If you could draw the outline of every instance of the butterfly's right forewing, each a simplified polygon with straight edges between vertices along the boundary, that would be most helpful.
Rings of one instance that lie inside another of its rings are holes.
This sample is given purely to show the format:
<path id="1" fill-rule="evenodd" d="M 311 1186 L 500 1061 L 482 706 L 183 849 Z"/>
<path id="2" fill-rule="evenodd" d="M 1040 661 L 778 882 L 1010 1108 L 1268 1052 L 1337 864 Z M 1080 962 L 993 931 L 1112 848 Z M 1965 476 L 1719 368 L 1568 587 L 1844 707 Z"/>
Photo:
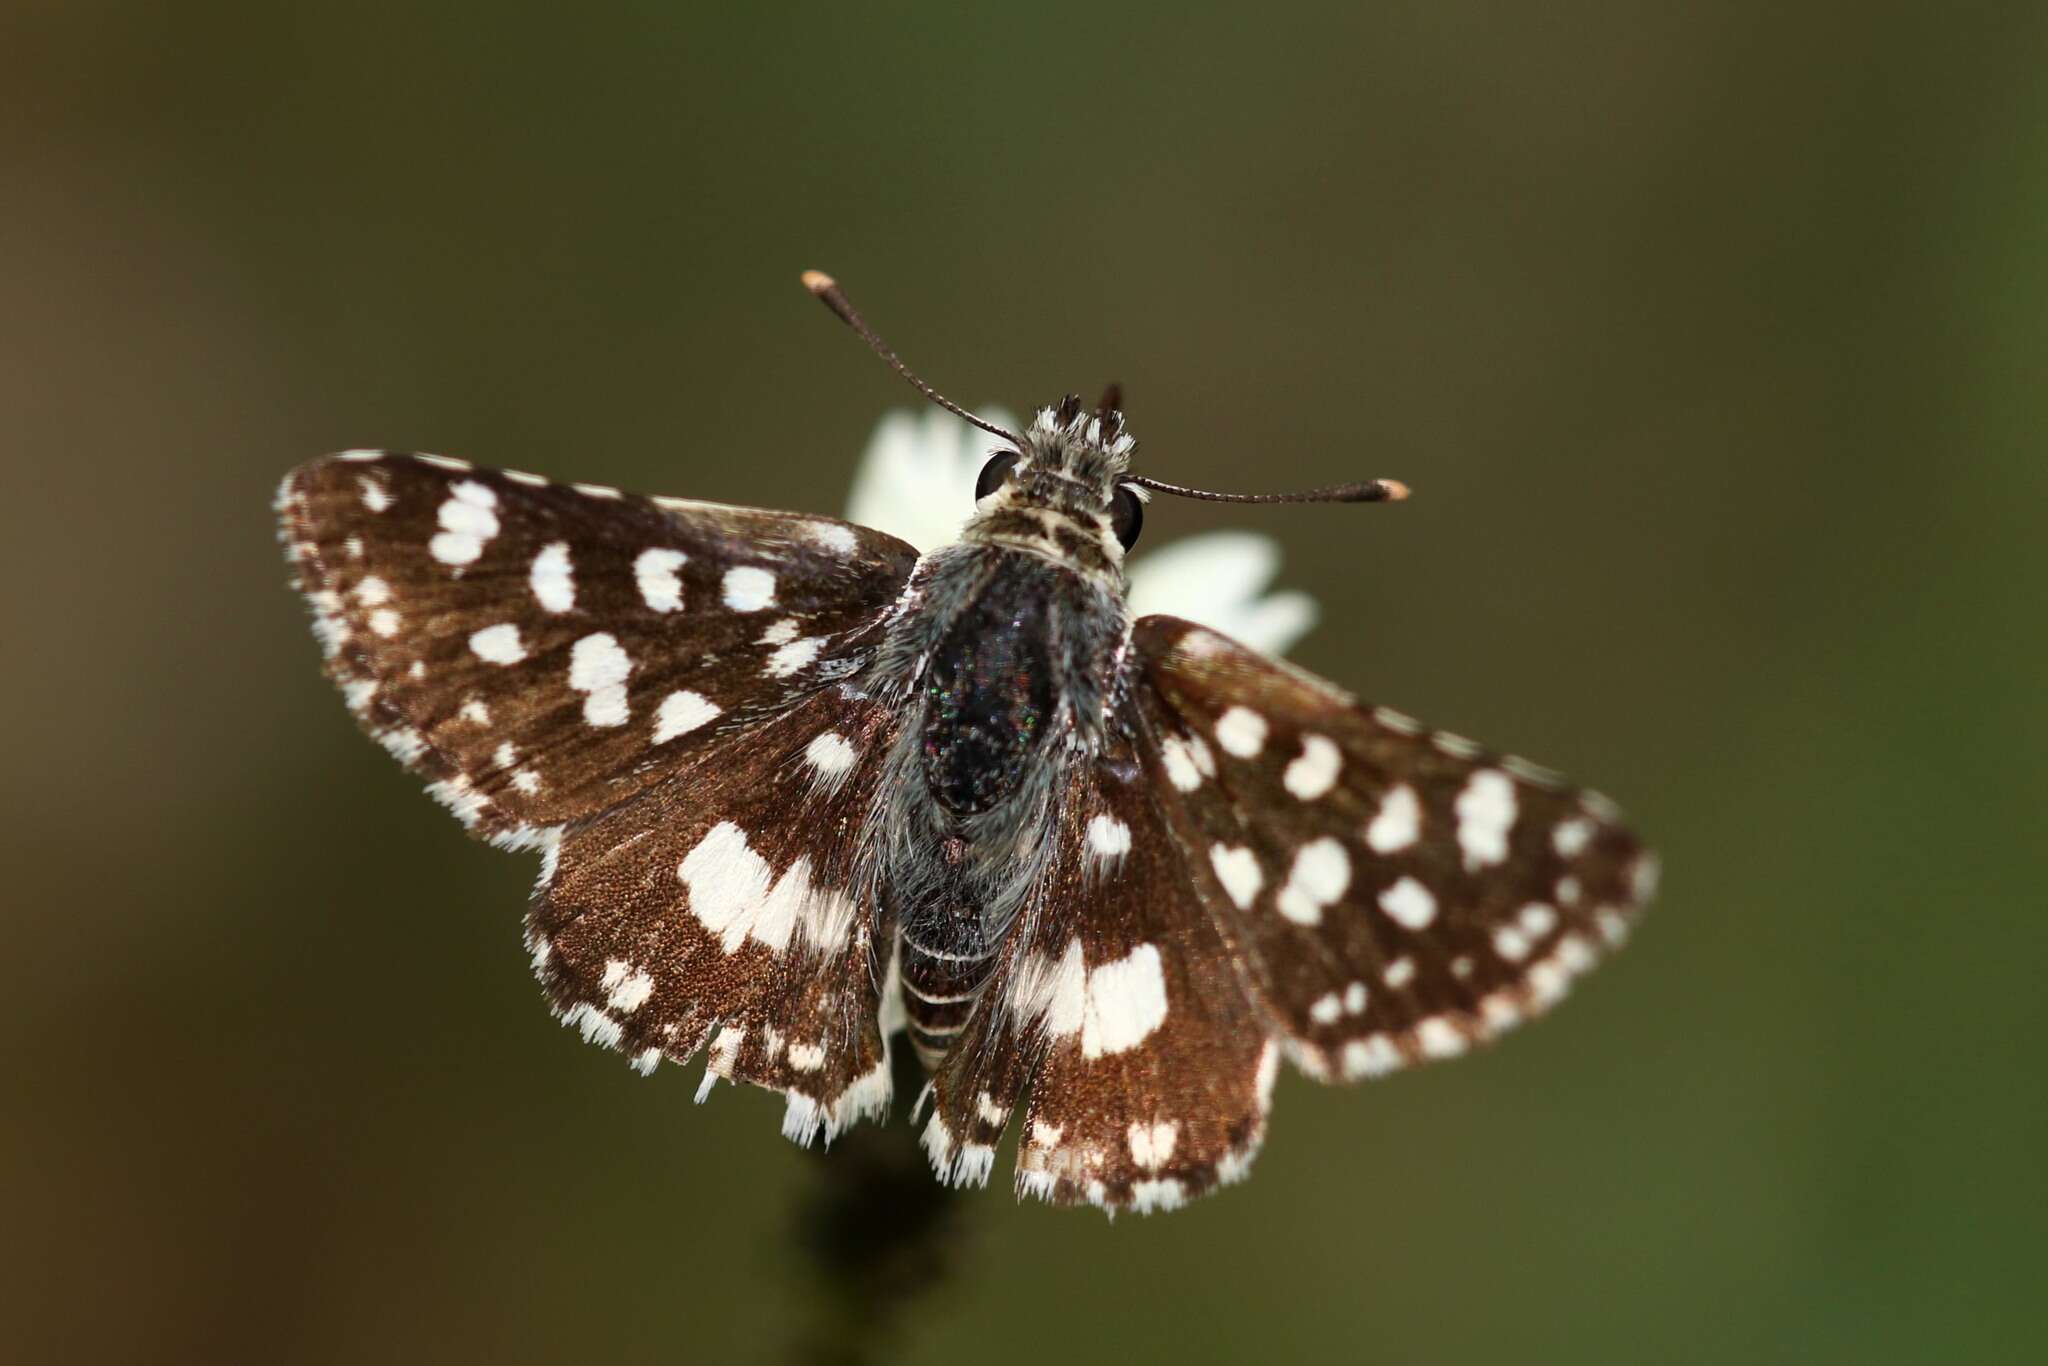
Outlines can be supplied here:
<path id="1" fill-rule="evenodd" d="M 1134 697 L 1150 772 L 1215 922 L 1234 946 L 1256 997 L 1302 1069 L 1322 1080 L 1349 1080 L 1460 1052 L 1549 1007 L 1608 949 L 1621 941 L 1653 889 L 1656 863 L 1603 797 L 1568 785 L 1557 775 L 1382 709 L 1362 707 L 1328 684 L 1184 620 L 1148 616 L 1133 638 L 1140 674 Z"/>

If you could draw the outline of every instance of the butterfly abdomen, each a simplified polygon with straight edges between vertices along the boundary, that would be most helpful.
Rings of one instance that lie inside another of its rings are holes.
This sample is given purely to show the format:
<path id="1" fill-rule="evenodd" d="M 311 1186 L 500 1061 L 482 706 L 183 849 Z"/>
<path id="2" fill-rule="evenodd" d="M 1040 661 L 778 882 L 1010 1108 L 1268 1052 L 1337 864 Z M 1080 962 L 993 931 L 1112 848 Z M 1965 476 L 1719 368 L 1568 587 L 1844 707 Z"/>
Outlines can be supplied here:
<path id="1" fill-rule="evenodd" d="M 911 1042 L 927 1071 L 934 1071 L 965 1024 L 993 968 L 995 949 L 949 948 L 942 946 L 944 919 L 926 916 L 907 927 L 903 937 L 901 963 L 904 1003 Z"/>

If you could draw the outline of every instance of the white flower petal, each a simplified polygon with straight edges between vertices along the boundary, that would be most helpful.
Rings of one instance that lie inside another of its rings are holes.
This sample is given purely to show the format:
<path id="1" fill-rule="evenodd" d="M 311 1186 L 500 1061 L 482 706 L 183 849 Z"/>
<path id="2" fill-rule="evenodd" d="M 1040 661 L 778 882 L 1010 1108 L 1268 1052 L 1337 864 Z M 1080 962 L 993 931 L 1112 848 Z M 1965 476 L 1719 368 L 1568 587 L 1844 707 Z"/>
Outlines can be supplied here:
<path id="1" fill-rule="evenodd" d="M 923 552 L 954 542 L 972 510 L 974 485 L 996 439 L 939 408 L 922 412 L 896 412 L 884 416 L 860 461 L 848 505 L 847 520 L 895 535 Z M 992 407 L 979 412 L 991 424 L 1015 428 L 1015 419 L 1004 410 Z"/>
<path id="2" fill-rule="evenodd" d="M 1314 625 L 1319 613 L 1311 597 L 1293 590 L 1261 595 L 1279 567 L 1280 551 L 1275 540 L 1259 533 L 1219 531 L 1188 537 L 1157 551 L 1136 555 L 1127 567 L 1132 611 L 1137 616 L 1160 614 L 1179 616 L 1209 626 L 1261 652 L 1280 657 Z"/>
<path id="3" fill-rule="evenodd" d="M 1315 624 L 1318 613 L 1313 599 L 1297 591 L 1264 592 L 1279 568 L 1280 550 L 1273 538 L 1252 532 L 1218 531 L 1187 537 L 1160 550 L 1135 554 L 1126 566 L 1133 615 L 1174 614 L 1218 630 L 1252 648 L 1279 657 Z M 888 532 L 925 551 L 953 542 L 972 511 L 974 484 L 991 451 L 991 437 L 941 409 L 895 413 L 884 417 L 861 460 L 848 505 L 847 520 Z M 999 408 L 980 410 L 991 423 L 1015 428 L 1015 419 Z"/>
<path id="4" fill-rule="evenodd" d="M 1134 558 L 1134 566 L 1141 561 L 1143 568 L 1128 568 L 1133 611 L 1140 616 L 1160 612 L 1189 617 L 1211 601 L 1245 602 L 1255 598 L 1277 572 L 1280 556 L 1277 544 L 1268 536 L 1251 532 L 1219 531 L 1194 535 Z"/>

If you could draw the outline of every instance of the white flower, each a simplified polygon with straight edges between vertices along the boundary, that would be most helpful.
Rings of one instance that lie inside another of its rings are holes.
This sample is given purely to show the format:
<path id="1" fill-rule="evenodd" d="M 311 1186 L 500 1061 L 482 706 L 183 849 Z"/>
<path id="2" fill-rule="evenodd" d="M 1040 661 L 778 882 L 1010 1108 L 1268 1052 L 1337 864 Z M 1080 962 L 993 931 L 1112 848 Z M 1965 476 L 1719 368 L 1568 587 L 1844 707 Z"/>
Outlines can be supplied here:
<path id="1" fill-rule="evenodd" d="M 1168 614 L 1194 620 L 1275 657 L 1283 655 L 1317 620 L 1314 600 L 1298 591 L 1265 592 L 1279 567 L 1278 543 L 1263 534 L 1221 530 L 1186 537 L 1159 550 L 1135 553 L 1126 567 L 1131 607 L 1135 615 Z M 955 541 L 973 506 L 973 491 L 980 469 L 989 456 L 993 438 L 941 409 L 899 411 L 885 415 L 861 460 L 849 499 L 847 519 L 899 537 L 922 551 Z M 993 407 L 982 414 L 995 425 L 1015 427 L 1013 417 Z"/>

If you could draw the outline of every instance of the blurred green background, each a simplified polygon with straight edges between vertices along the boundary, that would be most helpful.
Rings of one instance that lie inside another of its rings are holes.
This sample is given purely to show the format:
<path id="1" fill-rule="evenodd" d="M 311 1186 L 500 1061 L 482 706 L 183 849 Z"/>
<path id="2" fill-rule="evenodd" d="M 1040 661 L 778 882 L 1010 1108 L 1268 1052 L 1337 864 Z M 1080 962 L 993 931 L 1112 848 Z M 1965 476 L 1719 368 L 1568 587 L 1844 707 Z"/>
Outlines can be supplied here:
<path id="1" fill-rule="evenodd" d="M 1401 510 L 1153 508 L 1148 539 L 1247 524 L 1272 533 L 1326 615 L 1295 657 L 1368 696 L 1565 768 L 1618 796 L 1664 851 L 1667 890 L 1634 944 L 1549 1021 L 1474 1059 L 1349 1090 L 1286 1076 L 1253 1181 L 1151 1220 L 1014 1205 L 1005 1186 L 963 1196 L 952 1265 L 881 1353 L 907 1362 L 1331 1359 L 1394 1362 L 2039 1361 L 2048 1097 L 2043 1081 L 2043 564 L 2048 313 L 2048 12 L 2034 6 L 1377 4 L 1324 8 L 864 7 L 13 4 L 0 45 L 0 412 L 6 423 L 6 1079 L 0 1128 L 7 1332 L 24 1361 L 748 1360 L 778 1356 L 820 1299 L 791 1222 L 826 1162 L 780 1140 L 773 1097 L 725 1088 L 693 1107 L 694 1068 L 641 1079 L 548 1018 L 518 940 L 533 862 L 472 844 L 345 717 L 284 579 L 267 500 L 290 464 L 351 444 L 414 447 L 653 491 L 836 511 L 874 422 L 910 397 L 795 285 L 800 267 L 830 268 L 913 363 L 962 401 L 1021 407 L 1118 377 L 1153 473 L 1229 487 L 1399 475 L 1418 491 Z"/>

